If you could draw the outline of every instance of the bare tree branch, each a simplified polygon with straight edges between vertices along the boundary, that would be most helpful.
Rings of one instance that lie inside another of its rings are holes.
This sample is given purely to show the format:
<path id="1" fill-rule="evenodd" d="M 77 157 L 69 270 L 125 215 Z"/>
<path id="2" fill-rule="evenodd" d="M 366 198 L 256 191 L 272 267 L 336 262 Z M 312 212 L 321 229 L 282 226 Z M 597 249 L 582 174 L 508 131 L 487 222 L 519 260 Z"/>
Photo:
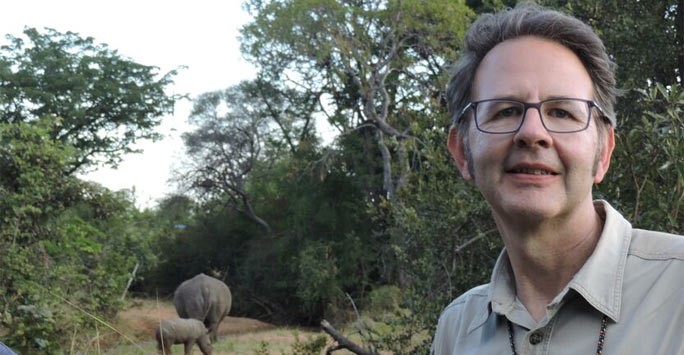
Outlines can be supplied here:
<path id="1" fill-rule="evenodd" d="M 379 355 L 379 353 L 377 352 L 365 349 L 351 341 L 336 330 L 326 319 L 321 321 L 321 325 L 322 329 L 332 337 L 338 344 L 331 347 L 326 350 L 326 354 L 330 354 L 335 351 L 343 349 L 346 349 L 356 354 L 361 355 Z"/>

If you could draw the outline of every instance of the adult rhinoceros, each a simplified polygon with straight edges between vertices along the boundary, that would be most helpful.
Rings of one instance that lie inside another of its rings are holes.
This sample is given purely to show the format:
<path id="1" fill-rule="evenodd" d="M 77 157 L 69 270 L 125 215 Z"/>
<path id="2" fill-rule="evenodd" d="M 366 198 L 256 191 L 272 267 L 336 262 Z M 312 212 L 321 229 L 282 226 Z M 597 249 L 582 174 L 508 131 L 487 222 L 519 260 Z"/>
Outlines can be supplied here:
<path id="1" fill-rule="evenodd" d="M 174 294 L 174 305 L 178 314 L 182 318 L 193 318 L 202 321 L 208 329 L 212 343 L 216 341 L 218 327 L 220 323 L 230 310 L 232 301 L 231 293 L 227 285 L 223 282 L 215 278 L 200 273 L 194 277 L 183 282 L 178 286 Z"/>

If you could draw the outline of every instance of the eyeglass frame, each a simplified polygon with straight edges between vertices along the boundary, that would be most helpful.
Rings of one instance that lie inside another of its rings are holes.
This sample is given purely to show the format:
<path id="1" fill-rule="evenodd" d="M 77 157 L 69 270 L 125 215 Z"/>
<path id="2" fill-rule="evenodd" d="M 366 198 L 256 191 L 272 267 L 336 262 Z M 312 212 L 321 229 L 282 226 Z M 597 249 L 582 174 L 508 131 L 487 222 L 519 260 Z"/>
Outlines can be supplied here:
<path id="1" fill-rule="evenodd" d="M 601 106 L 593 100 L 589 100 L 577 98 L 556 97 L 556 98 L 547 99 L 536 103 L 530 103 L 514 99 L 500 98 L 487 99 L 475 101 L 470 101 L 462 110 L 459 115 L 459 121 L 463 117 L 468 109 L 473 108 L 473 119 L 475 122 L 476 128 L 481 132 L 489 134 L 508 134 L 518 132 L 524 123 L 528 109 L 533 107 L 537 110 L 540 120 L 543 126 L 548 132 L 564 134 L 567 133 L 575 133 L 583 131 L 589 127 L 592 117 L 592 109 L 595 108 L 599 111 L 602 117 L 606 116 Z M 546 125 L 542 116 L 541 105 L 547 102 L 560 100 L 569 100 L 585 102 L 588 106 L 588 117 L 586 125 L 581 129 L 570 131 L 558 131 L 549 129 Z M 490 102 L 493 101 L 506 101 L 523 104 L 522 118 L 519 125 L 515 130 L 500 132 L 494 132 L 485 130 L 480 127 L 477 118 L 477 105 L 484 102 Z"/>

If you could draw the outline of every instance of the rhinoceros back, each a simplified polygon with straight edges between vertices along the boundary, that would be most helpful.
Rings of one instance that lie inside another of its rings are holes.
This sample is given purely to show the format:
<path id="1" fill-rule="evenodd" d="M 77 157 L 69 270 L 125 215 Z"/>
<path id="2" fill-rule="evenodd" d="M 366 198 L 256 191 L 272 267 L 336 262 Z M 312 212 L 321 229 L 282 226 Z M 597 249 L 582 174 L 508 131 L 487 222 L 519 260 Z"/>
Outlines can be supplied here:
<path id="1" fill-rule="evenodd" d="M 205 324 L 219 322 L 227 315 L 230 310 L 232 301 L 230 291 L 226 284 L 219 280 L 201 273 L 194 277 L 185 281 L 179 285 L 174 294 L 174 305 L 180 318 L 193 318 L 205 322 Z"/>

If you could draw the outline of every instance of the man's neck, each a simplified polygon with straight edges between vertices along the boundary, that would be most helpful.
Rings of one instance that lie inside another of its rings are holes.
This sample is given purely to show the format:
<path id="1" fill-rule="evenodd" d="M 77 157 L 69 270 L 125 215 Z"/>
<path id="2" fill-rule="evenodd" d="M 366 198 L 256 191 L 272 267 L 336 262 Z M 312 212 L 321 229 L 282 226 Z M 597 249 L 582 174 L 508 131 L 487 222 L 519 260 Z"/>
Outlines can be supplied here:
<path id="1" fill-rule="evenodd" d="M 507 223 L 503 220 L 495 217 L 509 256 L 515 279 L 516 293 L 518 297 L 536 321 L 540 321 L 546 314 L 546 307 L 570 281 L 594 251 L 603 227 L 603 221 L 592 205 L 590 210 L 585 206 L 573 213 L 562 218 L 534 225 L 517 223 Z M 516 228 L 523 224 L 525 228 Z"/>

